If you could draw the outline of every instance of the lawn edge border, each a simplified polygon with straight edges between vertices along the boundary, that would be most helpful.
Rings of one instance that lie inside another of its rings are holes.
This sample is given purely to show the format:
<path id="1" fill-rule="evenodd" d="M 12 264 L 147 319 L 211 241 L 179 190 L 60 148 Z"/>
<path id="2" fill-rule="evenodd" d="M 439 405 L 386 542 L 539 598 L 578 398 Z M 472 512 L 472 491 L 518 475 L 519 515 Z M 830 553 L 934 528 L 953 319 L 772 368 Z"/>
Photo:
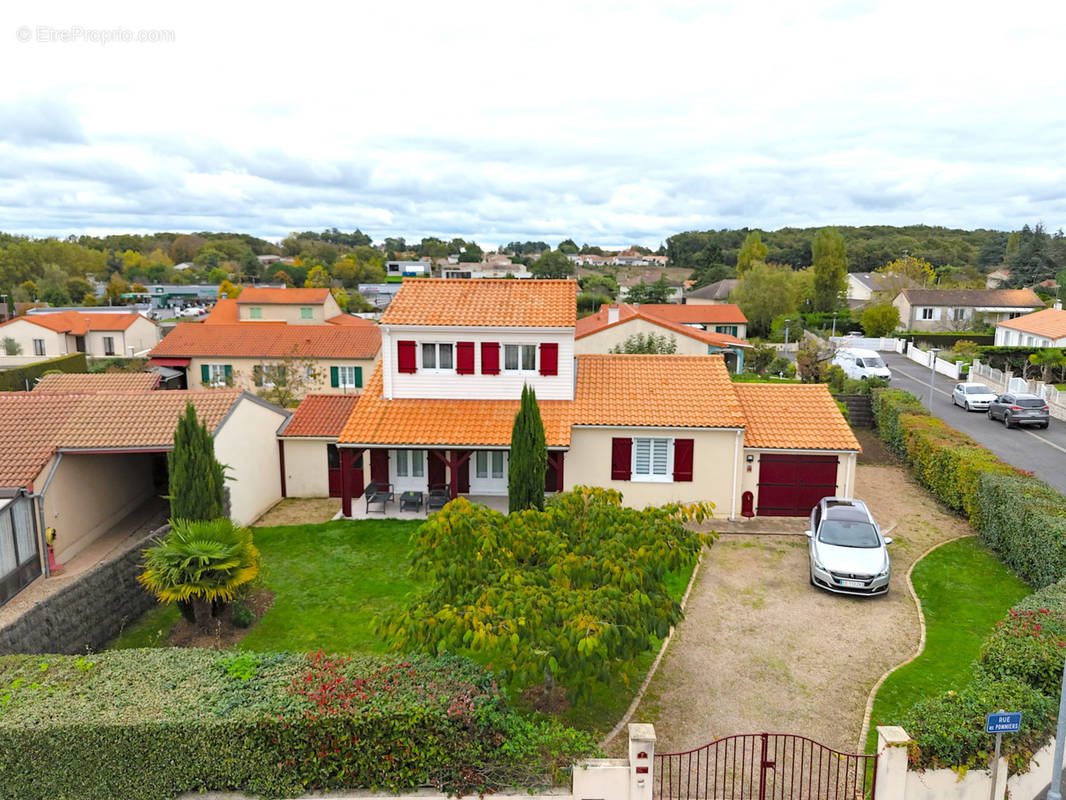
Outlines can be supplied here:
<path id="1" fill-rule="evenodd" d="M 676 631 L 676 626 L 672 626 L 661 646 L 658 654 L 649 669 L 636 695 L 620 720 L 601 742 L 600 747 L 605 750 L 610 743 L 614 740 L 632 717 L 643 698 L 663 659 L 667 649 Z M 708 548 L 705 548 L 696 564 L 680 603 L 682 611 L 686 608 L 688 600 L 700 570 L 701 565 Z"/>
<path id="2" fill-rule="evenodd" d="M 931 553 L 939 548 L 956 541 L 968 538 L 975 538 L 977 534 L 973 533 L 954 537 L 931 546 L 918 557 L 911 565 L 906 574 L 906 581 L 907 587 L 915 604 L 920 628 L 920 637 L 916 651 L 907 659 L 891 667 L 882 675 L 869 692 L 865 708 L 863 722 L 856 753 L 864 753 L 865 749 L 873 707 L 878 691 L 889 676 L 899 669 L 914 661 L 924 652 L 927 636 L 925 617 L 921 600 L 918 596 L 912 582 L 912 574 L 915 567 Z"/>

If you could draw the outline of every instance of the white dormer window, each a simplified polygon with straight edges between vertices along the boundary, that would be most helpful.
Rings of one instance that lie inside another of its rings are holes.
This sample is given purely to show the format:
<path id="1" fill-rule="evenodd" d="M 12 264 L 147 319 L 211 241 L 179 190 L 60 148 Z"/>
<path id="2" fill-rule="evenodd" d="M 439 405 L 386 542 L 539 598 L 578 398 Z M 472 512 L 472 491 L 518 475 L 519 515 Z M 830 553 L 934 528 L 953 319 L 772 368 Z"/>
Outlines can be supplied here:
<path id="1" fill-rule="evenodd" d="M 504 372 L 536 372 L 536 362 L 537 346 L 533 344 L 504 344 Z"/>
<path id="2" fill-rule="evenodd" d="M 454 370 L 454 345 L 450 343 L 422 343 L 421 347 L 422 357 L 422 370 L 450 371 Z"/>

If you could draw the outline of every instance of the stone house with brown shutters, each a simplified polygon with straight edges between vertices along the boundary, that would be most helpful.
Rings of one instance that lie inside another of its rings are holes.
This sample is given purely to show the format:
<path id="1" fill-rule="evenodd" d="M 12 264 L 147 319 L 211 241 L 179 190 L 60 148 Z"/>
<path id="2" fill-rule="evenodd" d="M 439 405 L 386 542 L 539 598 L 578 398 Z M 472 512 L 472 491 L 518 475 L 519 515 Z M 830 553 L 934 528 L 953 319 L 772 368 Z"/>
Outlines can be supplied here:
<path id="1" fill-rule="evenodd" d="M 369 483 L 390 487 L 395 498 L 404 492 L 419 494 L 440 486 L 452 497 L 506 495 L 511 430 L 524 385 L 534 388 L 544 425 L 548 456 L 545 492 L 564 491 L 583 484 L 619 489 L 627 506 L 700 501 L 713 502 L 721 516 L 806 514 L 822 495 L 851 496 L 858 444 L 825 386 L 734 386 L 721 355 L 622 355 L 574 352 L 577 283 L 569 280 L 492 280 L 406 279 L 381 320 L 382 356 L 338 438 L 343 513 L 348 514 Z M 359 458 L 366 468 L 354 469 Z"/>

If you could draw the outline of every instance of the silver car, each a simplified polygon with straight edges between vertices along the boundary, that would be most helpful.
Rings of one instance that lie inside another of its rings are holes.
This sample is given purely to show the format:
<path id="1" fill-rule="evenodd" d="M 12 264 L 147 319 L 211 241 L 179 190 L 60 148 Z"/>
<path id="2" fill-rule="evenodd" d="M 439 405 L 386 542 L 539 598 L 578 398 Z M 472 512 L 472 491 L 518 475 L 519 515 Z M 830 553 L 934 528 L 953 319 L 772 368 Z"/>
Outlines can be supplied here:
<path id="1" fill-rule="evenodd" d="M 888 591 L 891 569 L 887 546 L 893 539 L 884 537 L 865 504 L 861 500 L 826 497 L 811 511 L 810 529 L 805 532 L 809 540 L 810 581 L 812 585 L 838 593 L 867 596 L 883 594 Z"/>
<path id="2" fill-rule="evenodd" d="M 987 410 L 990 403 L 996 399 L 997 394 L 982 383 L 969 383 L 965 382 L 956 384 L 952 393 L 952 399 L 954 404 L 963 408 L 967 411 L 980 410 Z"/>

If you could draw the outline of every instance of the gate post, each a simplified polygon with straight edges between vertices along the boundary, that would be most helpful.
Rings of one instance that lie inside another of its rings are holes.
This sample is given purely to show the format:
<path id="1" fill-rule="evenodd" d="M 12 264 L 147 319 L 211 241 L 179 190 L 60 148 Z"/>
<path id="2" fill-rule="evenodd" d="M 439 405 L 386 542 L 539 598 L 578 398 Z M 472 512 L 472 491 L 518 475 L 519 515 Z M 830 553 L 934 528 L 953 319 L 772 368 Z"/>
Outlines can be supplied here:
<path id="1" fill-rule="evenodd" d="M 628 749 L 630 772 L 630 783 L 629 800 L 652 800 L 653 794 L 656 733 L 653 725 L 647 724 L 630 723 L 628 727 L 629 745 Z"/>
<path id="2" fill-rule="evenodd" d="M 908 745 L 912 740 L 903 728 L 898 726 L 877 726 L 877 759 L 875 773 L 875 800 L 905 800 L 908 757 Z"/>

